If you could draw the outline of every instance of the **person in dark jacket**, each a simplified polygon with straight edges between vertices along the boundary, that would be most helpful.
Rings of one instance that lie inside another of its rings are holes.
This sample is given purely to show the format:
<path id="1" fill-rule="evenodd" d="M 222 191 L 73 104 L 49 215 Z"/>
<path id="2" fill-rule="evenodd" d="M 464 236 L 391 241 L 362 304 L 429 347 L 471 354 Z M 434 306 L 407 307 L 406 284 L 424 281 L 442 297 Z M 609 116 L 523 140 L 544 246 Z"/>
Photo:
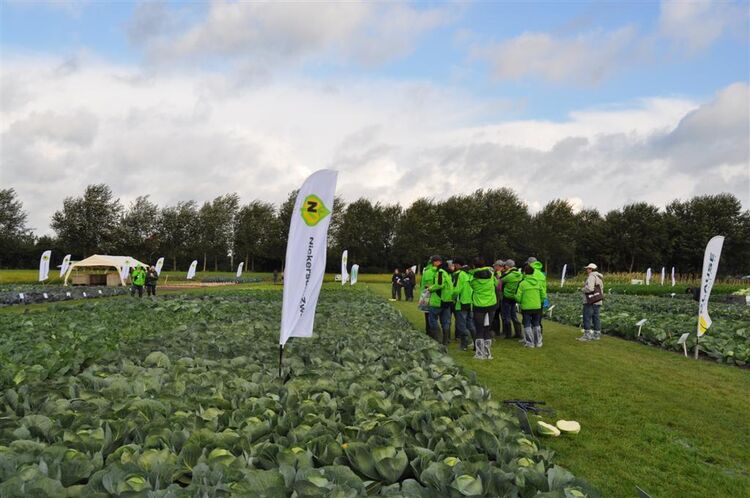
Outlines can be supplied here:
<path id="1" fill-rule="evenodd" d="M 502 324 L 506 340 L 515 337 L 522 339 L 522 327 L 520 322 L 517 317 L 515 296 L 519 284 L 523 277 L 521 270 L 515 268 L 515 261 L 510 259 L 504 262 L 504 268 L 500 276 L 502 283 L 502 289 L 503 297 L 501 302 L 502 318 Z"/>
<path id="2" fill-rule="evenodd" d="M 409 267 L 403 273 L 402 282 L 404 289 L 405 300 L 411 302 L 414 300 L 414 290 L 416 283 L 416 276 Z"/>
<path id="3" fill-rule="evenodd" d="M 392 277 L 392 299 L 401 301 L 401 289 L 403 285 L 402 280 L 402 276 L 400 273 L 398 268 L 395 268 Z"/>
<path id="4" fill-rule="evenodd" d="M 147 294 L 149 296 L 156 297 L 156 288 L 159 276 L 154 266 L 150 266 L 146 272 L 145 283 Z"/>

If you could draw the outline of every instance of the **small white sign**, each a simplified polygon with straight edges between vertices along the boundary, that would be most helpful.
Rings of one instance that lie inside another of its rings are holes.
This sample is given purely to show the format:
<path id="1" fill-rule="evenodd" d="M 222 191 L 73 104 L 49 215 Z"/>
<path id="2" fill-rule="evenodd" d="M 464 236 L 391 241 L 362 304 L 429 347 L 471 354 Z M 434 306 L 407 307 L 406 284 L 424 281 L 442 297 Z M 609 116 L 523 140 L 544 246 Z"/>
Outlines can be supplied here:
<path id="1" fill-rule="evenodd" d="M 551 318 L 553 309 L 557 306 L 555 305 L 553 305 L 549 307 L 548 312 L 549 317 Z"/>
<path id="2" fill-rule="evenodd" d="M 48 299 L 48 295 L 47 293 L 43 293 L 43 295 L 44 299 Z"/>
<path id="3" fill-rule="evenodd" d="M 641 331 L 643 326 L 647 321 L 647 319 L 642 319 L 636 323 L 636 326 L 638 326 L 638 331 L 637 336 L 638 338 L 641 334 Z"/>
<path id="4" fill-rule="evenodd" d="M 98 290 L 98 294 L 102 295 L 102 290 Z"/>
<path id="5" fill-rule="evenodd" d="M 25 298 L 24 293 L 19 293 L 19 297 L 21 301 L 22 299 L 22 302 Z"/>
<path id="6" fill-rule="evenodd" d="M 86 292 L 83 292 L 82 294 L 85 299 L 87 296 Z"/>
<path id="7" fill-rule="evenodd" d="M 69 297 L 71 297 L 71 293 L 70 292 L 66 292 L 66 296 Z"/>
<path id="8" fill-rule="evenodd" d="M 670 293 L 671 298 L 674 298 L 676 294 L 674 293 Z"/>
<path id="9" fill-rule="evenodd" d="M 691 333 L 685 333 L 681 335 L 681 336 L 678 340 L 678 344 L 680 344 L 683 346 L 684 356 L 688 357 L 686 342 L 690 334 Z"/>

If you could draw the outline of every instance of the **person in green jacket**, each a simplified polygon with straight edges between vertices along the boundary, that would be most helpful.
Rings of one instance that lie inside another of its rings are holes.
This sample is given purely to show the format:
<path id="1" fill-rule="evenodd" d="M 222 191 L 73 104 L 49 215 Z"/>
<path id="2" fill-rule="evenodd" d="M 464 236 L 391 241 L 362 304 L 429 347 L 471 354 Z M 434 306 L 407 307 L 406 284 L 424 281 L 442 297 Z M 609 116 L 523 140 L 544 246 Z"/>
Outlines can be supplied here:
<path id="1" fill-rule="evenodd" d="M 424 287 L 430 291 L 428 314 L 431 336 L 437 341 L 447 345 L 450 337 L 451 317 L 453 305 L 453 289 L 451 276 L 442 266 L 443 261 L 442 257 L 436 255 L 431 257 L 431 262 L 434 269 L 434 273 L 431 283 L 426 284 Z M 439 327 L 442 329 L 442 342 L 441 339 Z M 440 323 L 438 326 L 438 319 Z"/>
<path id="2" fill-rule="evenodd" d="M 424 313 L 425 327 L 426 335 L 430 336 L 429 307 L 429 302 L 422 302 L 427 289 L 427 298 L 429 301 L 429 294 L 428 287 L 432 285 L 434 281 L 436 270 L 431 261 L 428 261 L 423 268 L 420 283 L 420 301 L 418 304 L 418 308 Z"/>
<path id="3" fill-rule="evenodd" d="M 502 283 L 503 295 L 501 303 L 501 312 L 503 332 L 507 340 L 515 337 L 522 339 L 522 328 L 521 323 L 518 319 L 516 309 L 516 301 L 515 297 L 518 286 L 523 278 L 522 271 L 515 267 L 515 260 L 509 259 L 504 262 L 504 266 L 500 276 Z"/>
<path id="4" fill-rule="evenodd" d="M 139 266 L 134 269 L 131 274 L 131 281 L 132 285 L 131 290 L 131 296 L 135 296 L 136 291 L 139 298 L 142 298 L 143 294 L 144 287 L 146 279 L 146 273 L 143 268 L 140 264 Z"/>
<path id="5" fill-rule="evenodd" d="M 454 285 L 455 313 L 456 318 L 455 323 L 456 333 L 460 340 L 460 346 L 463 352 L 468 349 L 469 332 L 471 333 L 472 345 L 476 338 L 476 330 L 473 322 L 472 313 L 472 300 L 473 290 L 470 285 L 471 277 L 468 271 L 469 267 L 464 265 L 462 260 L 456 259 L 454 263 L 453 281 Z"/>
<path id="6" fill-rule="evenodd" d="M 543 304 L 546 298 L 546 283 L 537 278 L 534 267 L 526 264 L 523 271 L 524 275 L 523 279 L 519 284 L 516 292 L 515 299 L 519 304 L 523 317 L 523 321 L 525 340 L 524 347 L 536 348 L 542 347 L 542 331 L 541 329 Z"/>
<path id="7" fill-rule="evenodd" d="M 495 273 L 493 268 L 485 265 L 485 261 L 478 257 L 474 262 L 474 268 L 469 272 L 471 276 L 470 285 L 472 289 L 472 301 L 473 315 L 477 337 L 475 341 L 475 359 L 492 359 L 491 348 L 492 343 L 491 318 L 497 305 L 496 287 L 497 283 Z"/>

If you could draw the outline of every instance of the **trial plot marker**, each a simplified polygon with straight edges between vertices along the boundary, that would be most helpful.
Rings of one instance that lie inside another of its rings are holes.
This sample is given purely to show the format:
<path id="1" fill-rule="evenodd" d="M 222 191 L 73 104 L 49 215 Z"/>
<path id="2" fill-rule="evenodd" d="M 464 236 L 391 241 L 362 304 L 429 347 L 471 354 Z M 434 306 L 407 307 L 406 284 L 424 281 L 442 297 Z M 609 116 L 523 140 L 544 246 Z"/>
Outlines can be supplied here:
<path id="1" fill-rule="evenodd" d="M 19 297 L 21 301 L 25 300 L 25 298 L 24 293 L 19 293 Z"/>
<path id="2" fill-rule="evenodd" d="M 553 306 L 550 306 L 548 310 L 549 315 L 550 319 L 552 317 L 552 313 L 553 309 L 557 306 L 555 305 L 551 305 Z"/>
<path id="3" fill-rule="evenodd" d="M 687 359 L 688 356 L 686 342 L 690 334 L 691 333 L 685 333 L 681 335 L 681 336 L 678 340 L 678 344 L 681 344 L 683 347 L 684 354 Z"/>
<path id="4" fill-rule="evenodd" d="M 648 320 L 644 318 L 636 323 L 635 325 L 638 326 L 638 331 L 637 336 L 638 338 L 641 334 L 641 331 L 643 326 L 647 321 Z"/>
<path id="5" fill-rule="evenodd" d="M 43 293 L 43 295 L 44 299 L 48 299 L 48 295 L 47 293 Z"/>

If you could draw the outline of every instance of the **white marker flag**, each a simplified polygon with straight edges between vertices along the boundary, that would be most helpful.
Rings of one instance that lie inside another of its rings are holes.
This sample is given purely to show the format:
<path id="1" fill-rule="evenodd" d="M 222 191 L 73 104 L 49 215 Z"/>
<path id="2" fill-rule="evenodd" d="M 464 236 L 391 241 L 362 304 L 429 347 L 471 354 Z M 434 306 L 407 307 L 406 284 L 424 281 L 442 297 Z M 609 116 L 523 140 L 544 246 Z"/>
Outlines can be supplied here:
<path id="1" fill-rule="evenodd" d="M 664 286 L 665 276 L 665 267 L 662 267 L 661 272 L 661 274 L 660 285 Z"/>
<path id="2" fill-rule="evenodd" d="M 67 254 L 64 258 L 60 268 L 60 278 L 64 277 L 65 274 L 70 266 L 71 254 Z"/>
<path id="3" fill-rule="evenodd" d="M 349 277 L 347 269 L 348 254 L 348 250 L 344 250 L 342 254 L 341 265 L 341 279 L 342 287 L 348 281 Z"/>
<path id="4" fill-rule="evenodd" d="M 312 337 L 315 312 L 326 266 L 327 233 L 331 218 L 337 179 L 337 172 L 332 170 L 319 170 L 308 177 L 298 192 L 291 218 L 285 262 L 281 329 L 279 345 L 283 346 L 290 337 Z"/>
<path id="5" fill-rule="evenodd" d="M 125 284 L 125 282 L 129 276 L 129 272 L 132 265 L 132 261 L 128 258 L 127 258 L 123 261 L 123 265 L 120 269 L 120 277 L 123 284 Z"/>
<path id="6" fill-rule="evenodd" d="M 698 328 L 697 334 L 699 338 L 710 328 L 712 321 L 708 313 L 708 303 L 717 272 L 720 257 L 724 240 L 724 236 L 714 236 L 708 243 L 705 250 L 701 283 L 699 305 Z"/>
<path id="7" fill-rule="evenodd" d="M 42 282 L 48 279 L 50 262 L 51 256 L 51 249 L 43 252 L 40 259 L 39 268 L 39 276 L 38 281 Z"/>
<path id="8" fill-rule="evenodd" d="M 159 277 L 164 263 L 164 257 L 160 257 L 157 261 L 155 266 L 155 270 L 157 274 Z"/>
<path id="9" fill-rule="evenodd" d="M 240 278 L 242 274 L 243 270 L 244 262 L 240 262 L 238 265 L 236 274 L 236 278 Z"/>
<path id="10" fill-rule="evenodd" d="M 671 270 L 671 284 L 673 288 L 676 284 L 675 275 L 675 267 L 672 267 Z"/>
<path id="11" fill-rule="evenodd" d="M 646 285 L 650 285 L 650 283 L 652 276 L 652 269 L 650 268 L 648 268 L 646 272 L 645 281 Z"/>
<path id="12" fill-rule="evenodd" d="M 562 271 L 561 278 L 561 289 L 564 285 L 567 269 L 567 264 L 564 264 Z"/>
<path id="13" fill-rule="evenodd" d="M 187 274 L 186 279 L 189 280 L 193 279 L 196 273 L 196 270 L 198 262 L 197 260 L 193 260 L 188 270 Z"/>
<path id="14" fill-rule="evenodd" d="M 351 276 L 350 280 L 352 286 L 356 284 L 357 283 L 359 266 L 360 265 L 354 264 L 351 269 Z"/>

